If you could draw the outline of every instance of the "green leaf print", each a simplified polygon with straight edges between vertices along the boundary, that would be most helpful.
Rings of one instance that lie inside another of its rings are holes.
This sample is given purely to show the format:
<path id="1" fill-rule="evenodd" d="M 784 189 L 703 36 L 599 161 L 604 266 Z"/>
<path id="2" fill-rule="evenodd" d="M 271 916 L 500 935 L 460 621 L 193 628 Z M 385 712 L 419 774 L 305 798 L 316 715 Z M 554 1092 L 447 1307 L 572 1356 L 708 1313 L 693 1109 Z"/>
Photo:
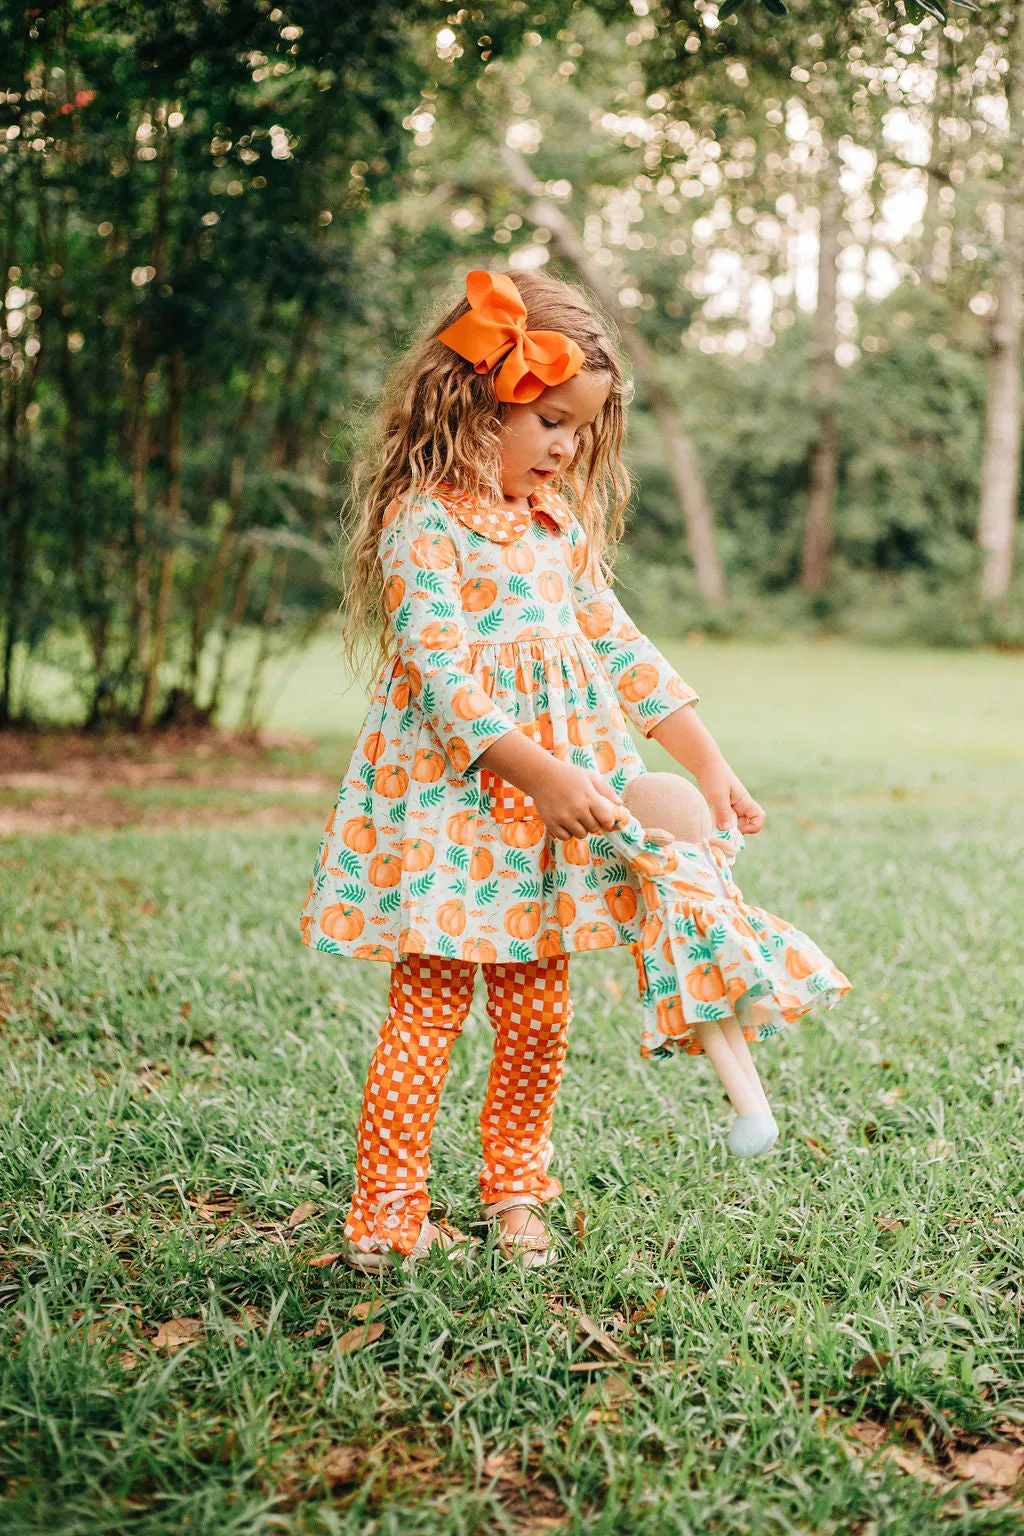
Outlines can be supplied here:
<path id="1" fill-rule="evenodd" d="M 366 761 L 361 770 L 360 776 L 368 789 L 372 788 L 374 782 L 376 770 L 372 762 Z"/>
<path id="2" fill-rule="evenodd" d="M 523 609 L 518 617 L 520 622 L 527 625 L 541 625 L 547 616 L 544 608 L 535 604 L 531 604 Z"/>
<path id="3" fill-rule="evenodd" d="M 465 537 L 470 548 L 477 549 L 489 542 L 487 538 L 473 530 L 465 530 Z"/>
<path id="4" fill-rule="evenodd" d="M 678 978 L 671 973 L 657 975 L 650 979 L 648 989 L 651 995 L 655 997 L 664 997 L 678 993 Z"/>
<path id="5" fill-rule="evenodd" d="M 477 625 L 478 633 L 485 636 L 493 635 L 502 625 L 504 618 L 503 610 L 500 605 L 485 612 L 479 620 Z"/>
<path id="6" fill-rule="evenodd" d="M 599 638 L 592 641 L 591 643 L 596 654 L 602 657 L 614 655 L 617 645 L 617 641 L 604 638 Z M 616 669 L 610 666 L 609 671 L 613 671 Z"/>
<path id="7" fill-rule="evenodd" d="M 366 795 L 362 801 L 362 814 L 366 816 L 372 816 L 374 809 L 374 801 L 372 795 Z"/>
<path id="8" fill-rule="evenodd" d="M 529 599 L 532 595 L 531 584 L 522 574 L 513 574 L 508 581 L 508 587 L 510 592 L 520 599 Z"/>
<path id="9" fill-rule="evenodd" d="M 559 608 L 557 617 L 560 624 L 567 629 L 570 624 L 572 617 L 572 611 L 569 603 L 562 603 Z"/>
<path id="10" fill-rule="evenodd" d="M 411 895 L 415 898 L 422 898 L 429 894 L 436 878 L 436 871 L 430 871 L 411 881 L 409 887 Z"/>
<path id="11" fill-rule="evenodd" d="M 420 792 L 419 803 L 421 807 L 434 807 L 443 800 L 445 793 L 445 788 L 442 781 Z"/>
<path id="12" fill-rule="evenodd" d="M 350 882 L 337 889 L 335 894 L 338 901 L 358 905 L 366 900 L 367 893 L 364 885 L 354 882 Z"/>
<path id="13" fill-rule="evenodd" d="M 380 897 L 379 904 L 379 908 L 381 912 L 393 912 L 400 909 L 402 902 L 401 892 L 396 887 L 387 891 Z"/>
<path id="14" fill-rule="evenodd" d="M 726 937 L 726 929 L 724 924 L 720 921 L 713 924 L 706 934 L 706 938 L 709 945 L 716 950 L 724 944 Z"/>
<path id="15" fill-rule="evenodd" d="M 806 979 L 806 984 L 809 991 L 813 993 L 820 993 L 828 991 L 834 984 L 829 976 L 824 972 L 819 970 Z"/>
<path id="16" fill-rule="evenodd" d="M 587 888 L 592 891 L 599 890 L 600 882 L 595 872 L 592 868 L 587 870 L 584 883 Z"/>
<path id="17" fill-rule="evenodd" d="M 417 583 L 420 588 L 438 596 L 444 595 L 444 583 L 436 572 L 424 570 L 417 576 Z"/>
<path id="18" fill-rule="evenodd" d="M 448 861 L 455 867 L 464 871 L 469 868 L 470 850 L 462 845 L 449 844 L 447 851 Z"/>
<path id="19" fill-rule="evenodd" d="M 571 753 L 571 760 L 573 764 L 588 769 L 594 769 L 596 760 L 591 749 L 587 747 L 573 747 Z"/>
<path id="20" fill-rule="evenodd" d="M 411 616 L 412 612 L 411 605 L 408 601 L 404 601 L 399 607 L 392 620 L 393 627 L 398 634 L 402 633 L 408 626 L 411 620 Z"/>
<path id="21" fill-rule="evenodd" d="M 509 850 L 506 856 L 506 863 L 509 868 L 520 874 L 527 875 L 531 870 L 532 866 L 531 861 L 524 851 L 515 848 Z"/>
<path id="22" fill-rule="evenodd" d="M 499 893 L 499 881 L 492 879 L 481 884 L 476 891 L 476 899 L 480 905 L 490 905 L 496 900 Z"/>
<path id="23" fill-rule="evenodd" d="M 527 879 L 518 883 L 516 889 L 516 895 L 524 899 L 533 900 L 537 898 L 541 892 L 541 881 L 534 879 Z"/>
<path id="24" fill-rule="evenodd" d="M 624 769 L 618 768 L 609 776 L 608 783 L 617 794 L 621 795 L 626 786 L 627 780 Z"/>
<path id="25" fill-rule="evenodd" d="M 729 1010 L 723 1003 L 707 1002 L 698 1002 L 696 1006 L 697 1017 L 704 1021 L 718 1020 L 727 1016 Z"/>
<path id="26" fill-rule="evenodd" d="M 615 884 L 629 884 L 629 870 L 625 864 L 615 861 L 610 861 L 603 866 L 603 875 L 606 883 Z"/>
<path id="27" fill-rule="evenodd" d="M 465 898 L 468 893 L 468 879 L 464 876 L 458 876 L 451 879 L 449 888 L 452 895 Z"/>
<path id="28" fill-rule="evenodd" d="M 432 685 L 428 682 L 424 684 L 421 694 L 421 703 L 423 711 L 429 716 L 433 715 L 436 703 L 434 690 Z"/>
<path id="29" fill-rule="evenodd" d="M 542 879 L 542 892 L 544 897 L 548 898 L 554 894 L 555 888 L 555 870 L 553 865 L 549 865 L 544 872 Z"/>
<path id="30" fill-rule="evenodd" d="M 340 944 L 319 932 L 312 946 L 315 950 L 338 956 L 343 956 L 343 951 Z"/>
<path id="31" fill-rule="evenodd" d="M 457 953 L 456 946 L 450 937 L 445 934 L 439 934 L 437 938 L 437 944 L 438 952 L 448 958 L 456 958 Z"/>
<path id="32" fill-rule="evenodd" d="M 589 712 L 593 713 L 597 710 L 599 701 L 598 691 L 593 682 L 588 682 L 586 690 L 586 706 Z"/>
<path id="33" fill-rule="evenodd" d="M 687 959 L 697 964 L 710 964 L 714 959 L 714 953 L 708 944 L 702 941 L 691 942 L 687 948 Z"/>
<path id="34" fill-rule="evenodd" d="M 351 877 L 358 878 L 361 872 L 362 866 L 360 859 L 355 853 L 343 846 L 336 851 L 336 863 Z"/>
<path id="35" fill-rule="evenodd" d="M 615 857 L 615 849 L 608 839 L 599 835 L 592 834 L 590 838 L 590 846 L 592 857 L 607 859 Z"/>
<path id="36" fill-rule="evenodd" d="M 644 719 L 650 719 L 663 713 L 664 708 L 663 701 L 652 695 L 640 701 L 637 707 L 640 717 Z"/>
<path id="37" fill-rule="evenodd" d="M 404 734 L 411 730 L 416 718 L 416 711 L 413 706 L 409 706 L 403 712 L 400 718 L 399 727 L 400 732 Z"/>
<path id="38" fill-rule="evenodd" d="M 519 940 L 512 940 L 509 947 L 512 958 L 517 961 L 522 962 L 528 962 L 534 960 L 534 953 L 530 946 L 524 942 Z"/>
<path id="39" fill-rule="evenodd" d="M 455 618 L 457 611 L 455 603 L 449 599 L 432 601 L 428 608 L 430 616 L 438 618 Z"/>
<path id="40" fill-rule="evenodd" d="M 499 690 L 511 690 L 515 688 L 515 671 L 511 669 L 499 667 L 496 670 L 496 682 Z"/>

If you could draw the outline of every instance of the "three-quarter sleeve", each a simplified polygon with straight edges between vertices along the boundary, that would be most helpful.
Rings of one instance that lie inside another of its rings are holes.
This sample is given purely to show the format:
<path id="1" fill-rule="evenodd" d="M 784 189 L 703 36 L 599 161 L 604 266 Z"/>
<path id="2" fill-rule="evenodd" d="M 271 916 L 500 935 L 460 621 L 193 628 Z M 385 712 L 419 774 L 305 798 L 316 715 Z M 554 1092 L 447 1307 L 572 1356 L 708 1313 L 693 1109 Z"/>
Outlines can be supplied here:
<path id="1" fill-rule="evenodd" d="M 680 676 L 654 644 L 633 623 L 610 586 L 595 580 L 586 570 L 586 536 L 582 527 L 575 522 L 570 535 L 574 576 L 573 599 L 577 619 L 614 688 L 625 715 L 644 736 L 649 736 L 661 721 L 684 706 L 698 702 L 698 694 Z"/>
<path id="2" fill-rule="evenodd" d="M 514 721 L 496 705 L 473 676 L 460 596 L 461 565 L 457 535 L 451 519 L 439 501 L 421 498 L 393 503 L 385 518 L 379 548 L 389 620 L 413 704 L 422 712 L 458 777 L 474 771 L 477 757 L 494 741 L 516 729 Z"/>

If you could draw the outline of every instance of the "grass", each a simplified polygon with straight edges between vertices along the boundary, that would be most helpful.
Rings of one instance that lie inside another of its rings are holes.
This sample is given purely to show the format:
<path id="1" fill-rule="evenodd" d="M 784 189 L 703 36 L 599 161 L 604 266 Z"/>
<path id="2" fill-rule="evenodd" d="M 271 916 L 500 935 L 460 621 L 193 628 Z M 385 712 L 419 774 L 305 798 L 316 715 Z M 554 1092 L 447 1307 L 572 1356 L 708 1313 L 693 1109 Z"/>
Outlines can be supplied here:
<path id="1" fill-rule="evenodd" d="M 336 1248 L 351 1183 L 352 1125 L 386 990 L 385 972 L 301 949 L 295 924 L 326 803 L 304 825 L 121 830 L 15 838 L 3 845 L 2 1025 L 7 1058 L 0 1085 L 0 1525 L 11 1533 L 318 1533 L 507 1532 L 668 1533 L 1019 1533 L 1024 1527 L 1024 1487 L 1002 1486 L 1024 1459 L 1022 996 L 1024 662 L 1009 656 L 697 645 L 680 657 L 710 720 L 771 816 L 737 868 L 749 896 L 805 925 L 855 980 L 855 994 L 834 1014 L 762 1049 L 759 1058 L 784 1134 L 774 1154 L 749 1166 L 726 1157 L 727 1109 L 703 1062 L 642 1063 L 628 954 L 574 960 L 576 1022 L 556 1127 L 563 1265 L 525 1277 L 483 1249 L 458 1271 L 437 1258 L 377 1283 L 307 1261 Z M 488 1033 L 477 1006 L 454 1060 L 435 1139 L 434 1197 L 462 1227 L 475 1220 L 476 1121 L 488 1060 Z M 359 705 L 332 701 L 332 657 L 305 658 L 274 723 L 346 735 Z M 335 1342 L 362 1324 L 351 1309 L 378 1296 L 380 1337 Z M 193 1318 L 191 1341 L 172 1349 L 158 1325 Z M 595 1343 L 582 1316 L 601 1326 L 614 1345 Z M 978 1451 L 1002 1448 L 1001 1476 Z"/>

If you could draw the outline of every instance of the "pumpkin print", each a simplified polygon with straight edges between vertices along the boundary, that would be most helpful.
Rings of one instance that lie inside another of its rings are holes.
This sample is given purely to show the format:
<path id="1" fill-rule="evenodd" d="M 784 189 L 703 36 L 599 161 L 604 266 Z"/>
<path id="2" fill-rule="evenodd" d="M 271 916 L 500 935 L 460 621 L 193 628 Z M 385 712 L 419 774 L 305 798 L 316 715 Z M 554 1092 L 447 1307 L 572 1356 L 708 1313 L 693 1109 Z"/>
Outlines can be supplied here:
<path id="1" fill-rule="evenodd" d="M 429 651 L 441 651 L 457 648 L 462 642 L 464 635 L 458 625 L 449 621 L 439 621 L 427 625 L 421 632 L 421 641 Z"/>
<path id="2" fill-rule="evenodd" d="M 350 817 L 342 826 L 341 841 L 346 847 L 359 854 L 370 853 L 376 846 L 376 833 L 372 819 L 367 816 Z"/>
<path id="3" fill-rule="evenodd" d="M 378 887 L 390 887 L 398 884 L 401 878 L 402 862 L 401 858 L 392 854 L 382 854 L 374 857 L 369 866 L 368 875 L 371 884 Z"/>
<path id="4" fill-rule="evenodd" d="M 472 761 L 472 755 L 465 740 L 458 736 L 454 736 L 447 742 L 447 750 L 449 759 L 456 773 L 462 774 Z"/>
<path id="5" fill-rule="evenodd" d="M 497 959 L 497 950 L 492 941 L 480 938 L 463 941 L 461 956 L 463 961 L 485 964 L 494 963 Z"/>
<path id="6" fill-rule="evenodd" d="M 319 925 L 324 934 L 330 939 L 340 942 L 353 939 L 363 932 L 365 921 L 363 915 L 359 908 L 349 903 L 335 903 L 325 908 L 320 914 Z"/>
<path id="7" fill-rule="evenodd" d="M 512 572 L 522 574 L 532 571 L 536 563 L 536 559 L 532 550 L 520 540 L 503 546 L 501 556 L 503 564 Z"/>
<path id="8" fill-rule="evenodd" d="M 380 732 L 375 732 L 366 738 L 363 744 L 364 756 L 372 763 L 376 763 L 387 749 L 387 738 Z"/>
<path id="9" fill-rule="evenodd" d="M 390 963 L 394 962 L 395 954 L 387 945 L 367 944 L 358 945 L 352 952 L 352 958 L 379 961 L 384 961 Z"/>
<path id="10" fill-rule="evenodd" d="M 433 846 L 428 840 L 417 838 L 405 840 L 402 851 L 402 868 L 407 871 L 414 872 L 422 871 L 430 866 L 434 858 L 434 851 Z"/>
<path id="11" fill-rule="evenodd" d="M 667 997 L 659 999 L 656 1011 L 657 1025 L 660 1032 L 667 1037 L 679 1036 L 686 1028 L 686 1022 L 684 1018 L 681 999 L 676 993 Z"/>
<path id="12" fill-rule="evenodd" d="M 604 739 L 591 743 L 598 771 L 605 775 L 612 773 L 615 767 L 615 752 L 612 744 Z"/>
<path id="13" fill-rule="evenodd" d="M 513 938 L 524 939 L 532 938 L 537 932 L 541 923 L 541 908 L 538 902 L 533 901 L 518 904 L 509 909 L 504 918 L 504 928 Z"/>
<path id="14" fill-rule="evenodd" d="M 472 847 L 475 840 L 478 822 L 476 816 L 470 811 L 459 811 L 448 818 L 445 827 L 446 835 L 451 842 L 466 847 Z"/>
<path id="15" fill-rule="evenodd" d="M 710 964 L 694 967 L 685 978 L 687 988 L 691 995 L 701 1001 L 712 1001 L 722 997 L 727 993 L 719 966 Z"/>
<path id="16" fill-rule="evenodd" d="M 557 603 L 563 599 L 565 589 L 562 576 L 555 570 L 547 570 L 540 575 L 537 581 L 537 588 L 540 595 L 546 602 Z"/>
<path id="17" fill-rule="evenodd" d="M 461 935 L 466 925 L 466 915 L 465 904 L 461 899 L 455 898 L 441 904 L 437 910 L 437 921 L 438 925 L 444 933 L 455 936 Z"/>
<path id="18" fill-rule="evenodd" d="M 494 865 L 494 857 L 487 848 L 478 847 L 473 850 L 470 860 L 469 870 L 470 878 L 477 882 L 489 878 L 493 871 Z"/>
<path id="19" fill-rule="evenodd" d="M 631 637 L 630 621 L 587 554 L 586 533 L 554 490 L 544 487 L 531 498 L 531 509 L 482 508 L 468 492 L 399 497 L 387 510 L 379 544 L 388 652 L 330 821 L 322 836 L 302 916 L 302 942 L 329 952 L 375 958 L 424 952 L 494 964 L 640 941 L 639 899 L 631 917 L 621 864 L 591 857 L 591 839 L 551 840 L 527 795 L 508 795 L 505 821 L 488 814 L 487 771 L 476 766 L 489 744 L 516 727 L 561 760 L 594 764 L 618 792 L 643 770 L 622 710 L 643 733 L 693 695 L 644 636 Z M 615 683 L 640 665 L 654 668 L 658 684 L 634 706 Z"/>
<path id="20" fill-rule="evenodd" d="M 419 748 L 416 752 L 413 763 L 412 772 L 413 779 L 422 783 L 433 783 L 443 777 L 445 769 L 445 762 L 444 755 L 438 750 L 431 748 Z"/>
<path id="21" fill-rule="evenodd" d="M 404 795 L 408 787 L 409 778 L 405 770 L 399 765 L 391 764 L 378 767 L 374 780 L 374 786 L 378 793 L 387 798 L 398 798 Z"/>
<path id="22" fill-rule="evenodd" d="M 469 721 L 477 719 L 488 713 L 492 707 L 491 702 L 483 690 L 475 685 L 458 690 L 452 697 L 452 711 L 456 718 L 463 721 Z"/>
<path id="23" fill-rule="evenodd" d="M 608 603 L 595 600 L 580 610 L 579 621 L 582 632 L 590 639 L 600 639 L 611 630 L 614 618 L 614 611 Z"/>
<path id="24" fill-rule="evenodd" d="M 335 822 L 337 814 L 337 807 L 333 807 L 331 811 L 324 829 L 324 836 L 329 838 L 333 832 Z"/>
<path id="25" fill-rule="evenodd" d="M 577 950 L 582 951 L 614 947 L 617 941 L 615 933 L 611 926 L 602 922 L 594 922 L 583 925 L 576 930 L 574 942 Z"/>
<path id="26" fill-rule="evenodd" d="M 503 843 L 512 848 L 521 849 L 533 847 L 542 841 L 546 834 L 544 823 L 537 818 L 527 817 L 521 820 L 500 823 L 500 836 Z"/>
<path id="27" fill-rule="evenodd" d="M 785 968 L 788 974 L 794 981 L 800 981 L 813 974 L 818 968 L 796 949 L 787 946 L 784 955 Z"/>
<path id="28" fill-rule="evenodd" d="M 439 571 L 455 565 L 456 557 L 455 546 L 447 536 L 436 534 L 430 535 L 424 534 L 414 540 L 410 549 L 411 558 L 414 564 L 424 570 Z"/>
<path id="29" fill-rule="evenodd" d="M 613 919 L 620 924 L 626 924 L 635 916 L 637 909 L 637 898 L 634 889 L 628 885 L 618 885 L 605 892 L 605 903 Z"/>
<path id="30" fill-rule="evenodd" d="M 657 668 L 648 663 L 638 663 L 628 669 L 619 677 L 617 685 L 620 696 L 624 699 L 634 703 L 645 698 L 653 692 L 660 682 Z"/>
<path id="31" fill-rule="evenodd" d="M 492 607 L 496 599 L 498 590 L 496 582 L 487 577 L 476 577 L 462 584 L 460 591 L 462 608 L 467 612 L 475 613 L 484 611 Z"/>

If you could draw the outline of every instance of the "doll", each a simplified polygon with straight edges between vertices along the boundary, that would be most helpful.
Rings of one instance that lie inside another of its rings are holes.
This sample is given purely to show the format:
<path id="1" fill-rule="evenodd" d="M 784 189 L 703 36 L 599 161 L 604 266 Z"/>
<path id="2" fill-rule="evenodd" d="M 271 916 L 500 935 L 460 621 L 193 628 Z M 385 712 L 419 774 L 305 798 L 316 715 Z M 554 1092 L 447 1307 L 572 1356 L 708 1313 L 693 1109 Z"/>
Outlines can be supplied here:
<path id="1" fill-rule="evenodd" d="M 708 804 L 694 786 L 676 774 L 652 773 L 632 781 L 621 795 L 630 817 L 607 836 L 639 875 L 646 912 L 635 953 L 647 1020 L 644 1055 L 706 1052 L 737 1115 L 729 1134 L 730 1149 L 738 1156 L 760 1155 L 774 1145 L 779 1133 L 747 1042 L 767 1038 L 819 1004 L 830 1007 L 850 990 L 850 983 L 807 936 L 788 923 L 746 903 L 731 877 L 731 865 L 743 843 L 735 829 L 714 829 Z"/>

